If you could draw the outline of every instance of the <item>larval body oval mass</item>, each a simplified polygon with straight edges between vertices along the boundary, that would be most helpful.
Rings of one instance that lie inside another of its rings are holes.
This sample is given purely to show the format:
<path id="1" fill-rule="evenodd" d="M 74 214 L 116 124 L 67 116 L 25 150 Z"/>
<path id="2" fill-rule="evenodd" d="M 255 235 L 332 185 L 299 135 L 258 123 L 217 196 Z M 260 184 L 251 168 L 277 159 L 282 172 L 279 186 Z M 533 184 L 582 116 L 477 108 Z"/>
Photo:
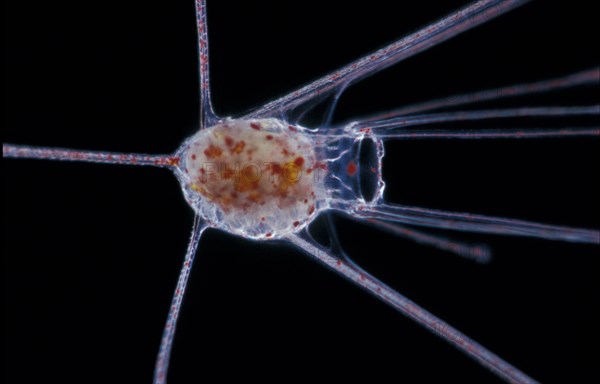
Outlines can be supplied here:
<path id="1" fill-rule="evenodd" d="M 188 202 L 198 214 L 230 232 L 258 239 L 278 238 L 300 230 L 312 219 L 325 200 L 325 190 L 323 186 L 323 171 L 316 153 L 314 143 L 304 128 L 290 125 L 278 119 L 264 119 L 242 120 L 227 119 L 197 133 L 184 143 L 180 150 L 179 178 Z"/>

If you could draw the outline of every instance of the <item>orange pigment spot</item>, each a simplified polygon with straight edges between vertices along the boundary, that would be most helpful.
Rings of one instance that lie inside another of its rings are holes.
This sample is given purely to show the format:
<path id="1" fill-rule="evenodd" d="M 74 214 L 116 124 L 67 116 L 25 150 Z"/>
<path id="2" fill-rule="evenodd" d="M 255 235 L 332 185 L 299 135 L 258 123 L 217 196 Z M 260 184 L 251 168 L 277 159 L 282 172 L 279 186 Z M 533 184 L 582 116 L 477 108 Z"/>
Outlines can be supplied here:
<path id="1" fill-rule="evenodd" d="M 231 149 L 231 152 L 237 154 L 241 153 L 243 150 L 245 146 L 245 142 L 243 140 L 239 142 L 235 145 L 235 147 Z"/>
<path id="2" fill-rule="evenodd" d="M 221 148 L 218 147 L 211 144 L 208 147 L 204 152 L 204 153 L 208 159 L 209 158 L 219 157 L 222 153 L 222 152 Z"/>

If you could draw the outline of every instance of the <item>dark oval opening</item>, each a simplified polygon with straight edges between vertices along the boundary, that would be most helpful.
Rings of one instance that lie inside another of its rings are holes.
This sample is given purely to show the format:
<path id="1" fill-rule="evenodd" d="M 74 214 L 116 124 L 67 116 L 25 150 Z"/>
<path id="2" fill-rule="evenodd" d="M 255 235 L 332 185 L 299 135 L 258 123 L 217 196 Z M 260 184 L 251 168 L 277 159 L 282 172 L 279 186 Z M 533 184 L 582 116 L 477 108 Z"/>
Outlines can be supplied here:
<path id="1" fill-rule="evenodd" d="M 380 165 L 380 160 L 378 156 L 377 143 L 370 137 L 366 137 L 360 142 L 359 157 L 359 173 L 360 171 L 359 184 L 360 192 L 361 196 L 365 201 L 370 202 L 376 197 L 378 193 L 381 168 Z"/>

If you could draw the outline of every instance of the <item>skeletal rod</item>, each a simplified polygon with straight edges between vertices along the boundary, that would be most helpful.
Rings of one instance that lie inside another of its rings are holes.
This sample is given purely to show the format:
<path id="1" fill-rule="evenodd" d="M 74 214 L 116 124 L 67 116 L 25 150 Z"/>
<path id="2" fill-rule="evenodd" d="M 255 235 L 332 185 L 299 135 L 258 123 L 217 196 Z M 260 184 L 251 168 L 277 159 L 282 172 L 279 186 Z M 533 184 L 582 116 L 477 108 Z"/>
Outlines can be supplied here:
<path id="1" fill-rule="evenodd" d="M 38 147 L 7 144 L 3 144 L 3 158 L 15 158 L 45 160 L 67 161 L 80 162 L 109 164 L 132 165 L 139 165 L 171 168 L 177 165 L 178 161 L 178 157 L 171 155 L 155 155 L 128 153 L 109 152 L 87 151 L 60 148 Z"/>
<path id="2" fill-rule="evenodd" d="M 343 67 L 313 82 L 269 103 L 245 116 L 246 118 L 272 117 L 286 112 L 317 98 L 334 92 L 350 83 L 374 74 L 388 67 L 433 47 L 481 24 L 485 23 L 517 7 L 527 3 L 527 0 L 484 0 L 474 2 L 423 28 Z"/>
<path id="3" fill-rule="evenodd" d="M 366 272 L 333 255 L 309 237 L 309 235 L 301 236 L 294 235 L 288 238 L 291 242 L 304 251 L 316 261 L 341 275 L 408 317 L 446 341 L 508 382 L 513 383 L 537 383 L 524 373 L 478 343 L 466 336 L 455 328 L 424 309 L 401 294 L 376 279 Z"/>

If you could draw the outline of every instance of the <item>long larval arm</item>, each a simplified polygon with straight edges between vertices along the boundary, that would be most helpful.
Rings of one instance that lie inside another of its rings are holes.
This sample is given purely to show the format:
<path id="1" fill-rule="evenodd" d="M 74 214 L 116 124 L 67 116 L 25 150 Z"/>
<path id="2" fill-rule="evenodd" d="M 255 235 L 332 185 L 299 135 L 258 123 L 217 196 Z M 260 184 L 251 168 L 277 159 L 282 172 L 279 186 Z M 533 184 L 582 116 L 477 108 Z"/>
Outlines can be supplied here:
<path id="1" fill-rule="evenodd" d="M 349 83 L 376 73 L 388 67 L 437 45 L 468 30 L 495 18 L 527 2 L 526 0 L 481 0 L 473 3 L 417 31 L 343 67 L 338 70 L 263 106 L 257 110 L 245 116 L 245 118 L 253 118 L 273 116 L 293 109 L 316 98 L 333 92 Z"/>
<path id="2" fill-rule="evenodd" d="M 182 304 L 191 270 L 201 236 L 206 227 L 199 216 L 196 216 L 194 222 L 190 240 L 179 276 L 176 288 L 174 293 L 161 340 L 160 347 L 155 367 L 154 378 L 154 384 L 165 384 L 167 379 L 167 375 L 169 363 L 177 322 Z"/>
<path id="3" fill-rule="evenodd" d="M 448 342 L 508 382 L 513 383 L 536 383 L 536 381 L 481 345 L 466 336 L 455 328 L 435 316 L 391 288 L 376 279 L 361 269 L 333 255 L 314 241 L 306 234 L 300 236 L 294 235 L 288 239 L 304 251 L 314 260 L 334 271 L 357 285 L 435 334 Z"/>

